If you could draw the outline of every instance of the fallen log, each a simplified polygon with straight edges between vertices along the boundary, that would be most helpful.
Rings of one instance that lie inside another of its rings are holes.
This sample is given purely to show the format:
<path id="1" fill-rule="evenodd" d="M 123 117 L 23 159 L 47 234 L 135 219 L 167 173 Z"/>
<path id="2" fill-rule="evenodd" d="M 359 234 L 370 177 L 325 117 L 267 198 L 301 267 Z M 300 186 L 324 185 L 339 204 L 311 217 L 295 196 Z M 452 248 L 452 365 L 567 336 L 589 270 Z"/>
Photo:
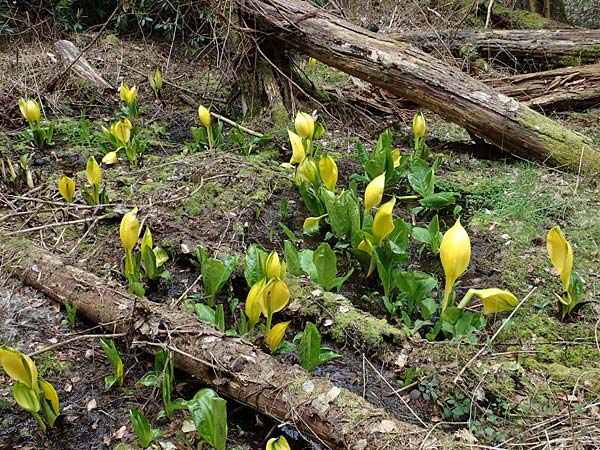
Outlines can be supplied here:
<path id="1" fill-rule="evenodd" d="M 600 104 L 600 63 L 586 66 L 562 68 L 549 71 L 518 75 L 496 79 L 484 80 L 487 85 L 506 95 L 516 99 L 529 106 L 545 110 L 580 110 Z"/>
<path id="2" fill-rule="evenodd" d="M 562 168 L 592 172 L 600 170 L 600 158 L 597 150 L 591 146 L 591 140 L 566 128 L 526 106 L 408 44 L 374 34 L 307 2 L 290 0 L 248 1 L 236 0 L 248 23 L 282 42 L 288 47 L 309 55 L 325 63 L 410 100 L 437 113 L 445 119 L 458 124 L 504 151 L 516 154 L 526 159 L 541 160 Z"/>
<path id="3" fill-rule="evenodd" d="M 38 289 L 57 301 L 77 306 L 77 311 L 89 320 L 117 333 L 127 333 L 131 343 L 152 354 L 161 348 L 170 348 L 174 353 L 174 360 L 177 367 L 212 387 L 223 395 L 257 410 L 279 421 L 295 426 L 299 431 L 332 449 L 373 450 L 382 448 L 382 444 L 398 449 L 419 448 L 438 448 L 438 441 L 430 431 L 396 419 L 347 390 L 334 386 L 330 380 L 312 376 L 299 366 L 284 365 L 244 339 L 227 337 L 213 326 L 200 322 L 190 315 L 130 294 L 112 282 L 65 263 L 62 259 L 32 245 L 24 240 L 16 240 L 0 235 L 0 260 L 8 262 L 9 270 L 26 283 Z"/>
<path id="4" fill-rule="evenodd" d="M 83 79 L 88 81 L 100 89 L 109 89 L 114 90 L 114 87 L 101 76 L 89 63 L 82 53 L 71 41 L 65 40 L 60 40 L 55 43 L 55 47 L 57 51 L 64 60 L 67 67 L 71 70 L 78 76 Z"/>
<path id="5" fill-rule="evenodd" d="M 500 62 L 512 68 L 534 70 L 599 63 L 600 59 L 600 30 L 563 29 L 559 30 L 498 30 L 468 29 L 457 31 L 452 30 L 431 32 L 403 32 L 386 34 L 389 38 L 404 42 L 409 42 L 428 52 L 438 51 L 443 54 L 450 50 L 454 56 L 464 57 L 465 53 L 476 51 L 479 56 L 493 62 Z"/>

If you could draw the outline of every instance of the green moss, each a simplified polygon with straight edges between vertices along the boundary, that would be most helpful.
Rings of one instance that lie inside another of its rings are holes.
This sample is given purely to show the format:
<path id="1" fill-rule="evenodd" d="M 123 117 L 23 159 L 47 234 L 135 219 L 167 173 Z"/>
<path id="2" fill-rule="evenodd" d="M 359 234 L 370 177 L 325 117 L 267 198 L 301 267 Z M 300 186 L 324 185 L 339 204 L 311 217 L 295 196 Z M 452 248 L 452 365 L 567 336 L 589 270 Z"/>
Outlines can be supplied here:
<path id="1" fill-rule="evenodd" d="M 283 106 L 278 106 L 271 111 L 271 120 L 273 124 L 273 130 L 279 130 L 284 129 L 288 126 L 289 122 L 289 115 L 287 109 Z"/>
<path id="2" fill-rule="evenodd" d="M 378 319 L 370 314 L 355 308 L 349 300 L 340 295 L 325 291 L 311 283 L 304 284 L 300 279 L 288 277 L 287 282 L 293 299 L 300 302 L 299 314 L 310 320 L 321 317 L 326 321 L 319 328 L 320 332 L 337 342 L 344 343 L 351 340 L 360 348 L 365 348 L 376 351 L 385 349 L 387 344 L 394 342 L 398 343 L 403 341 L 408 337 L 409 333 L 407 329 L 394 327 L 383 319 Z"/>
<path id="3" fill-rule="evenodd" d="M 513 28 L 524 29 L 552 29 L 561 28 L 561 24 L 552 20 L 547 19 L 540 14 L 520 9 L 515 10 L 495 4 L 493 9 L 495 13 L 507 17 Z"/>

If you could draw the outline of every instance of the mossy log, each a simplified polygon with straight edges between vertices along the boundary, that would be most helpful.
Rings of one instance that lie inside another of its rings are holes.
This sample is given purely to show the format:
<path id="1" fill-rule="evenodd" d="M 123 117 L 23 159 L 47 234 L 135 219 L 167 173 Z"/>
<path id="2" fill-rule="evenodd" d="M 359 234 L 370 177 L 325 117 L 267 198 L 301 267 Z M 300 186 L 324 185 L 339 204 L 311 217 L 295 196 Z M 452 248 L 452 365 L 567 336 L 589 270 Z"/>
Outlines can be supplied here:
<path id="1" fill-rule="evenodd" d="M 445 55 L 449 51 L 456 57 L 480 57 L 518 70 L 527 69 L 527 71 L 600 63 L 600 30 L 581 30 L 571 29 L 549 30 L 499 30 L 467 29 L 458 31 L 453 30 L 430 32 L 411 32 L 389 33 L 388 37 L 404 42 L 409 42 L 428 52 L 438 52 Z"/>
<path id="2" fill-rule="evenodd" d="M 527 74 L 521 74 L 513 76 L 489 80 L 485 80 L 485 83 L 500 92 L 516 99 L 529 106 L 545 110 L 580 110 L 600 104 L 600 63 L 578 67 L 571 67 Z"/>
<path id="3" fill-rule="evenodd" d="M 298 0 L 237 1 L 241 10 L 255 27 L 278 39 L 288 47 L 309 55 L 325 63 L 430 109 L 449 121 L 459 124 L 475 135 L 505 151 L 527 159 L 543 161 L 562 168 L 596 173 L 600 168 L 600 156 L 585 136 L 571 131 L 528 107 L 480 82 L 409 44 L 372 33 L 307 2 Z"/>
<path id="4" fill-rule="evenodd" d="M 25 239 L 17 240 L 0 235 L 0 260 L 4 261 L 6 270 L 58 301 L 76 306 L 79 314 L 113 332 L 126 333 L 130 343 L 150 353 L 166 347 L 173 351 L 176 367 L 209 385 L 223 395 L 257 410 L 279 421 L 296 427 L 299 431 L 332 449 L 375 450 L 385 446 L 398 449 L 423 448 L 427 449 L 440 448 L 435 433 L 395 419 L 357 395 L 336 386 L 329 380 L 313 376 L 297 365 L 291 366 L 285 365 L 244 339 L 227 337 L 213 326 L 200 322 L 193 316 L 130 294 L 113 282 L 67 264 L 61 258 L 36 247 Z"/>

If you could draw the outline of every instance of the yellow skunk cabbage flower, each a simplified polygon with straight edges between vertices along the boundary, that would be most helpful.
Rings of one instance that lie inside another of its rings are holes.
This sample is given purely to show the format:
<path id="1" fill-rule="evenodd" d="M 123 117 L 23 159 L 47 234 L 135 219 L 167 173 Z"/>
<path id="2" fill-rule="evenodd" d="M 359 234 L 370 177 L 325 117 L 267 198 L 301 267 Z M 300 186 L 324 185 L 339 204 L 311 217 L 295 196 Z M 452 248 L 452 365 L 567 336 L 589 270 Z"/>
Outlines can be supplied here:
<path id="1" fill-rule="evenodd" d="M 314 187 L 318 186 L 319 180 L 319 170 L 317 164 L 312 156 L 307 155 L 299 164 L 296 170 L 296 183 L 299 184 L 303 181 L 309 181 Z"/>
<path id="2" fill-rule="evenodd" d="M 425 136 L 426 130 L 426 123 L 423 115 L 420 111 L 419 113 L 415 114 L 413 118 L 413 132 L 415 139 L 419 139 Z"/>
<path id="3" fill-rule="evenodd" d="M 358 245 L 358 249 L 363 251 L 371 255 L 373 254 L 372 246 L 371 242 L 367 239 L 363 239 Z"/>
<path id="4" fill-rule="evenodd" d="M 308 61 L 308 65 L 310 68 L 314 68 L 316 66 L 317 62 L 317 60 L 315 58 L 311 57 L 309 57 Z"/>
<path id="5" fill-rule="evenodd" d="M 337 165 L 333 159 L 329 155 L 325 155 L 320 158 L 319 163 L 319 169 L 320 175 L 324 185 L 328 190 L 334 192 L 336 186 L 338 178 L 338 169 Z"/>
<path id="6" fill-rule="evenodd" d="M 153 241 L 151 232 L 149 227 L 147 226 L 144 234 L 142 238 L 141 245 L 142 260 L 146 261 L 145 260 L 147 252 L 152 252 L 153 250 Z"/>
<path id="7" fill-rule="evenodd" d="M 128 105 L 132 104 L 136 100 L 137 96 L 137 89 L 135 85 L 130 88 L 128 86 L 125 82 L 122 82 L 119 88 L 120 98 Z"/>
<path id="8" fill-rule="evenodd" d="M 270 348 L 271 352 L 275 351 L 275 350 L 281 341 L 290 322 L 291 321 L 283 322 L 277 324 L 273 326 L 267 335 L 265 341 Z"/>
<path id="9" fill-rule="evenodd" d="M 365 211 L 370 211 L 374 207 L 380 203 L 382 199 L 385 186 L 385 172 L 380 175 L 374 178 L 367 186 L 365 190 L 364 200 L 365 206 Z"/>
<path id="10" fill-rule="evenodd" d="M 128 118 L 124 118 L 123 120 L 115 123 L 111 127 L 111 132 L 120 143 L 124 146 L 129 142 L 131 134 L 132 124 Z"/>
<path id="11" fill-rule="evenodd" d="M 19 107 L 21 112 L 24 117 L 29 123 L 38 122 L 40 121 L 40 109 L 39 105 L 35 99 L 31 98 L 24 99 L 21 96 L 18 100 Z"/>
<path id="12" fill-rule="evenodd" d="M 391 233 L 394 229 L 393 217 L 392 214 L 396 199 L 393 198 L 382 205 L 377 211 L 374 218 L 372 227 L 373 231 L 374 245 L 380 245 L 384 238 Z"/>
<path id="13" fill-rule="evenodd" d="M 268 256 L 265 263 L 265 273 L 267 280 L 274 278 L 284 278 L 286 273 L 286 267 L 285 262 L 281 262 L 279 257 L 277 251 L 273 250 Z"/>
<path id="14" fill-rule="evenodd" d="M 39 377 L 39 382 L 45 398 L 48 400 L 52 408 L 54 414 L 57 416 L 60 414 L 59 405 L 59 400 L 58 395 L 54 387 L 50 383 L 46 381 Z M 53 426 L 53 422 L 49 425 Z"/>
<path id="15" fill-rule="evenodd" d="M 490 289 L 469 290 L 480 299 L 483 305 L 483 310 L 484 314 L 490 314 L 514 309 L 517 306 L 518 302 L 517 298 L 510 292 L 496 288 L 488 288 Z"/>
<path id="16" fill-rule="evenodd" d="M 58 183 L 58 188 L 60 193 L 65 200 L 69 203 L 73 202 L 75 187 L 74 181 L 68 176 L 63 176 Z"/>
<path id="17" fill-rule="evenodd" d="M 312 139 L 314 134 L 315 126 L 313 117 L 309 114 L 305 113 L 299 110 L 295 119 L 295 129 L 297 134 L 301 137 L 307 139 Z"/>
<path id="18" fill-rule="evenodd" d="M 288 303 L 290 295 L 289 289 L 284 281 L 278 278 L 271 278 L 262 291 L 262 294 L 260 300 L 261 311 L 268 319 L 274 313 L 281 311 Z"/>
<path id="19" fill-rule="evenodd" d="M 124 215 L 121 221 L 120 226 L 120 237 L 123 247 L 130 252 L 132 251 L 137 242 L 138 238 L 140 224 L 136 216 L 137 212 L 137 207 L 134 207 L 133 209 Z"/>
<path id="20" fill-rule="evenodd" d="M 281 436 L 277 438 L 273 438 L 268 441 L 266 445 L 266 450 L 290 450 L 290 447 L 285 437 Z"/>
<path id="21" fill-rule="evenodd" d="M 118 162 L 118 156 L 117 151 L 112 151 L 108 153 L 102 158 L 102 163 L 109 165 Z"/>
<path id="22" fill-rule="evenodd" d="M 39 392 L 38 381 L 38 372 L 36 367 L 30 357 L 12 348 L 4 346 L 0 346 L 0 362 L 7 375 L 14 380 L 22 383 L 36 392 Z"/>
<path id="23" fill-rule="evenodd" d="M 198 109 L 198 114 L 200 121 L 204 127 L 208 130 L 210 128 L 211 124 L 211 118 L 209 110 L 205 107 L 201 105 L 200 105 Z"/>
<path id="24" fill-rule="evenodd" d="M 467 233 L 460 223 L 460 218 L 443 236 L 440 247 L 440 257 L 446 278 L 443 304 L 442 311 L 446 309 L 455 282 L 465 271 L 469 265 L 471 253 L 471 246 L 469 237 Z"/>
<path id="25" fill-rule="evenodd" d="M 93 156 L 90 156 L 87 161 L 86 166 L 86 174 L 88 182 L 93 186 L 99 186 L 101 182 L 101 170 L 97 162 Z"/>
<path id="26" fill-rule="evenodd" d="M 155 74 L 154 81 L 156 89 L 160 90 L 163 86 L 163 81 L 162 74 L 159 67 L 157 67 L 155 71 Z"/>
<path id="27" fill-rule="evenodd" d="M 250 289 L 247 296 L 245 304 L 245 313 L 248 319 L 248 330 L 252 331 L 259 319 L 261 314 L 261 293 L 266 284 L 266 279 L 262 278 L 253 285 Z"/>
<path id="28" fill-rule="evenodd" d="M 548 233 L 546 238 L 547 248 L 549 255 L 553 265 L 560 275 L 561 280 L 563 284 L 563 291 L 569 291 L 570 281 L 573 265 L 573 251 L 571 246 L 562 233 L 559 226 L 554 226 Z"/>
<path id="29" fill-rule="evenodd" d="M 299 164 L 303 160 L 306 155 L 304 147 L 300 136 L 288 129 L 288 134 L 292 148 L 292 156 L 289 163 L 292 164 Z"/>
<path id="30" fill-rule="evenodd" d="M 394 168 L 397 168 L 400 164 L 401 156 L 400 149 L 393 149 L 391 152 L 391 153 L 393 160 Z"/>

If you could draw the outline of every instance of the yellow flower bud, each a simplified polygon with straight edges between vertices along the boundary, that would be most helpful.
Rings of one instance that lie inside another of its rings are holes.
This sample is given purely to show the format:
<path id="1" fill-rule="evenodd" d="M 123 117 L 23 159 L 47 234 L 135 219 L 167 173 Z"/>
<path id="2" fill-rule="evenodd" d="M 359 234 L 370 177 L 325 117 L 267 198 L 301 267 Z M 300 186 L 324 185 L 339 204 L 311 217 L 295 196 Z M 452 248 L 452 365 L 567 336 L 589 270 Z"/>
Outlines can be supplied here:
<path id="1" fill-rule="evenodd" d="M 111 132 L 120 143 L 121 145 L 125 146 L 129 141 L 131 136 L 132 122 L 127 118 L 125 118 L 121 121 L 115 122 L 111 127 Z"/>
<path id="2" fill-rule="evenodd" d="M 285 437 L 281 436 L 277 438 L 273 438 L 268 441 L 266 446 L 266 450 L 290 450 L 290 447 Z"/>
<path id="3" fill-rule="evenodd" d="M 288 129 L 288 133 L 290 141 L 292 148 L 292 157 L 290 160 L 290 164 L 299 164 L 304 158 L 306 156 L 304 147 L 300 136 Z"/>
<path id="4" fill-rule="evenodd" d="M 312 139 L 314 134 L 315 126 L 313 117 L 309 114 L 299 111 L 296 116 L 295 121 L 295 129 L 297 134 L 301 137 L 307 139 Z"/>
<path id="5" fill-rule="evenodd" d="M 75 189 L 75 185 L 73 180 L 67 176 L 63 176 L 58 184 L 58 188 L 60 193 L 65 200 L 69 203 L 73 202 L 73 200 Z"/>
<path id="6" fill-rule="evenodd" d="M 108 153 L 102 158 L 102 163 L 109 165 L 118 162 L 118 156 L 117 151 L 112 151 Z"/>
<path id="7" fill-rule="evenodd" d="M 209 129 L 211 125 L 211 118 L 209 110 L 205 107 L 201 105 L 200 105 L 198 109 L 198 114 L 200 121 L 205 128 Z"/>
<path id="8" fill-rule="evenodd" d="M 374 178 L 367 186 L 365 190 L 364 200 L 365 206 L 365 211 L 370 211 L 374 207 L 380 203 L 382 199 L 385 186 L 385 172 L 380 175 Z"/>
<path id="9" fill-rule="evenodd" d="M 308 65 L 310 68 L 314 68 L 316 66 L 317 62 L 317 60 L 315 58 L 311 57 L 309 57 L 308 61 Z"/>
<path id="10" fill-rule="evenodd" d="M 415 114 L 413 118 L 413 132 L 415 139 L 418 139 L 424 137 L 426 132 L 426 123 L 423 115 L 420 111 L 419 113 Z"/>
<path id="11" fill-rule="evenodd" d="M 334 160 L 329 155 L 325 155 L 319 159 L 319 170 L 322 181 L 326 188 L 330 191 L 334 192 L 337 183 L 338 177 L 338 168 Z"/>
<path id="12" fill-rule="evenodd" d="M 517 298 L 510 292 L 496 288 L 490 288 L 488 289 L 471 290 L 473 294 L 480 298 L 484 308 L 484 314 L 490 314 L 514 309 L 517 306 L 518 302 Z"/>
<path id="13" fill-rule="evenodd" d="M 281 278 L 285 277 L 285 265 L 281 264 L 278 254 L 274 249 L 269 255 L 265 263 L 265 273 L 267 280 L 269 280 L 276 277 Z"/>
<path id="14" fill-rule="evenodd" d="M 571 246 L 562 233 L 559 226 L 555 226 L 548 232 L 546 240 L 548 252 L 553 265 L 560 275 L 561 280 L 563 284 L 563 291 L 568 291 L 569 289 L 571 274 L 573 266 L 573 251 Z"/>
<path id="15" fill-rule="evenodd" d="M 39 105 L 35 99 L 29 98 L 25 99 L 21 97 L 18 100 L 20 110 L 25 119 L 30 123 L 40 121 L 40 109 Z"/>
<path id="16" fill-rule="evenodd" d="M 470 262 L 471 250 L 470 240 L 468 234 L 462 226 L 459 219 L 443 236 L 440 247 L 440 256 L 446 279 L 444 297 L 443 310 L 448 306 L 447 304 L 455 282 L 466 270 Z"/>
<path id="17" fill-rule="evenodd" d="M 155 72 L 154 81 L 155 88 L 158 90 L 162 89 L 163 83 L 162 73 L 161 72 L 159 67 L 157 67 Z"/>
<path id="18" fill-rule="evenodd" d="M 275 350 L 281 341 L 290 322 L 291 321 L 283 322 L 277 324 L 273 326 L 267 335 L 265 341 L 269 347 L 272 352 Z"/>
<path id="19" fill-rule="evenodd" d="M 99 186 L 101 181 L 101 170 L 97 162 L 93 156 L 90 156 L 87 161 L 86 166 L 86 174 L 88 182 L 93 186 Z"/>
<path id="20" fill-rule="evenodd" d="M 393 216 L 392 214 L 396 199 L 393 198 L 382 205 L 376 212 L 373 222 L 373 236 L 375 245 L 380 245 L 384 238 L 394 230 Z"/>
<path id="21" fill-rule="evenodd" d="M 120 238 L 123 246 L 128 252 L 132 251 L 137 242 L 139 231 L 140 224 L 136 217 L 137 211 L 137 207 L 134 207 L 133 209 L 124 215 L 121 221 L 120 228 Z"/>

